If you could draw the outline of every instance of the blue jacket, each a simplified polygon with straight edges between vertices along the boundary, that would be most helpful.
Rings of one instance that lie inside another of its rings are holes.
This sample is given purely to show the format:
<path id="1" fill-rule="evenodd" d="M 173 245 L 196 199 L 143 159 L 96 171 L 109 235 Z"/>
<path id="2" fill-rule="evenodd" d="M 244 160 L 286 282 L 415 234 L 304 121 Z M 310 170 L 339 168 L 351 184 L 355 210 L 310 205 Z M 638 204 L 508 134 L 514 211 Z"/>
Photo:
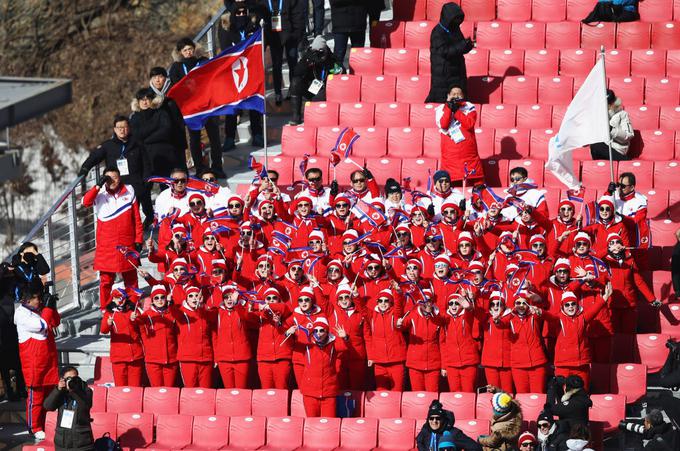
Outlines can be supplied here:
<path id="1" fill-rule="evenodd" d="M 598 2 L 605 3 L 612 3 L 613 5 L 622 7 L 624 11 L 629 11 L 634 12 L 637 10 L 637 6 L 638 0 L 598 0 Z"/>

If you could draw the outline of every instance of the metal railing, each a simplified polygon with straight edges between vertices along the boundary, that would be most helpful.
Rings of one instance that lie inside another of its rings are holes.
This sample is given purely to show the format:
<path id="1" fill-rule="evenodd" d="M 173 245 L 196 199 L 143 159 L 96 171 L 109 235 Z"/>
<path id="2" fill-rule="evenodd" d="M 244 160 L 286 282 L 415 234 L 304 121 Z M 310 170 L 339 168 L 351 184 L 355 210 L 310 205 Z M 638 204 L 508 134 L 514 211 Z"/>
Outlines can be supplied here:
<path id="1" fill-rule="evenodd" d="M 21 242 L 31 241 L 36 244 L 50 266 L 50 272 L 47 278 L 53 285 L 52 291 L 60 296 L 58 307 L 60 312 L 64 313 L 82 308 L 84 294 L 88 292 L 96 292 L 98 284 L 98 274 L 93 268 L 96 239 L 96 220 L 93 209 L 82 207 L 82 196 L 99 180 L 99 167 L 95 167 L 87 176 L 75 178 L 60 194 L 56 200 L 34 225 Z M 211 58 L 215 55 L 217 35 L 216 25 L 226 9 L 223 5 L 196 36 L 193 41 L 203 44 Z"/>

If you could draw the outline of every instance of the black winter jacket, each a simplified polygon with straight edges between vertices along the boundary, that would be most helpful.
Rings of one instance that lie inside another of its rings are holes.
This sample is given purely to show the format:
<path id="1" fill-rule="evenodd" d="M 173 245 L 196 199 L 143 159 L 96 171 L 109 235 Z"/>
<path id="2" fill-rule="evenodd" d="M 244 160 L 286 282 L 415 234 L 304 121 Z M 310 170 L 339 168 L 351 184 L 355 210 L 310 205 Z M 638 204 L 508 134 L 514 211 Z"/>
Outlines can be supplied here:
<path id="1" fill-rule="evenodd" d="M 128 163 L 129 175 L 120 177 L 123 183 L 130 184 L 140 183 L 151 175 L 149 161 L 144 148 L 134 137 L 130 136 L 127 142 L 123 142 L 115 136 L 104 142 L 91 152 L 82 165 L 79 174 L 85 174 L 91 170 L 94 166 L 103 162 L 106 167 L 116 167 L 118 159 L 124 156 Z"/>
<path id="2" fill-rule="evenodd" d="M 567 434 L 575 424 L 582 424 L 587 426 L 589 421 L 589 409 L 593 404 L 586 392 L 582 389 L 568 391 L 558 399 L 551 399 L 550 390 L 548 392 L 548 400 L 550 411 L 560 419 L 557 421 L 558 427 L 558 433 L 566 432 Z"/>
<path id="3" fill-rule="evenodd" d="M 173 168 L 178 167 L 183 167 L 185 162 L 181 161 L 176 146 L 172 143 L 175 136 L 173 129 L 173 124 L 169 114 L 161 108 L 150 108 L 133 113 L 129 120 L 133 135 L 142 141 L 146 150 L 150 167 L 149 172 L 155 176 L 169 176 Z"/>
<path id="4" fill-rule="evenodd" d="M 94 441 L 91 426 L 90 410 L 92 405 L 92 390 L 88 387 L 78 378 L 79 384 L 73 384 L 74 380 L 71 383 L 72 390 L 60 390 L 55 387 L 45 400 L 43 404 L 46 409 L 50 411 L 58 410 L 57 425 L 54 440 L 56 450 L 91 451 Z M 61 427 L 62 416 L 65 408 L 75 410 L 73 425 L 71 429 Z M 80 388 L 73 385 L 82 385 Z"/>
<path id="5" fill-rule="evenodd" d="M 430 39 L 431 89 L 425 102 L 444 103 L 451 85 L 458 84 L 466 91 L 467 74 L 464 55 L 474 48 L 472 42 L 464 37 L 458 24 L 454 23 L 454 19 L 461 23 L 464 19 L 464 13 L 460 6 L 454 3 L 447 3 L 442 7 L 440 22 L 432 30 Z"/>
<path id="6" fill-rule="evenodd" d="M 306 20 L 304 4 L 304 0 L 260 0 L 258 4 L 257 10 L 250 8 L 251 13 L 255 13 L 264 19 L 265 45 L 272 34 L 271 19 L 273 9 L 275 12 L 279 10 L 279 5 L 281 5 L 281 19 L 282 31 L 280 32 L 280 39 L 281 43 L 285 43 L 290 39 L 297 41 L 301 40 L 304 36 L 305 32 Z M 268 7 L 271 3 L 272 9 Z"/>
<path id="7" fill-rule="evenodd" d="M 369 8 L 373 1 L 371 0 L 330 0 L 331 14 L 332 31 L 345 33 L 356 32 L 362 32 L 366 30 L 367 19 Z"/>
<path id="8" fill-rule="evenodd" d="M 444 410 L 442 415 L 445 419 L 444 422 L 436 432 L 431 429 L 427 421 L 423 425 L 416 439 L 416 443 L 418 451 L 430 451 L 438 449 L 439 442 L 445 430 L 450 431 L 453 436 L 453 440 L 456 446 L 456 451 L 482 451 L 481 445 L 471 438 L 466 435 L 459 429 L 454 427 L 455 418 L 452 411 Z"/>

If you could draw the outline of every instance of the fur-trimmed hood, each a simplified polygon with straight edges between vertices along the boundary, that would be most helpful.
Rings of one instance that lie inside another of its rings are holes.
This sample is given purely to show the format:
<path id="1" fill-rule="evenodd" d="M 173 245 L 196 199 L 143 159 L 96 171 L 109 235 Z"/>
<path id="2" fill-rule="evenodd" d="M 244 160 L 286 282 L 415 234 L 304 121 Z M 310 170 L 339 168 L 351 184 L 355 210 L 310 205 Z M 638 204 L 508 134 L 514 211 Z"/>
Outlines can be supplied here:
<path id="1" fill-rule="evenodd" d="M 193 58 L 200 58 L 206 56 L 203 48 L 201 44 L 199 43 L 195 43 L 195 48 L 193 56 Z M 184 59 L 183 58 L 180 52 L 174 48 L 173 49 L 171 55 L 174 62 L 180 62 Z"/>
<path id="2" fill-rule="evenodd" d="M 163 102 L 163 97 L 157 96 L 155 96 L 151 104 L 151 109 L 156 109 L 160 108 Z M 131 110 L 134 112 L 140 112 L 141 110 L 138 99 L 134 98 L 133 98 L 131 102 Z"/>
<path id="3" fill-rule="evenodd" d="M 491 434 L 486 436 L 480 436 L 478 441 L 485 451 L 498 450 L 510 450 L 514 449 L 518 438 L 522 430 L 522 423 L 523 419 L 519 403 L 514 398 L 511 402 L 511 407 L 510 411 L 499 416 L 493 418 L 491 424 Z"/>

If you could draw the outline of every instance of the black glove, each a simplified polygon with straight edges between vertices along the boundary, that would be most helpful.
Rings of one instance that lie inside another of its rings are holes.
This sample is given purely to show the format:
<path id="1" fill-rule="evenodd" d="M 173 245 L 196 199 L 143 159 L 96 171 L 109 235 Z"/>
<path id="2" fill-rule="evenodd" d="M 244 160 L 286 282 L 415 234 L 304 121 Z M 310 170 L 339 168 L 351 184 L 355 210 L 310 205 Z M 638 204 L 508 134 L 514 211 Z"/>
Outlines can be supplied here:
<path id="1" fill-rule="evenodd" d="M 459 208 L 463 211 L 467 210 L 466 209 L 466 201 L 467 200 L 463 199 L 459 202 Z"/>
<path id="2" fill-rule="evenodd" d="M 368 179 L 373 179 L 373 176 L 370 170 L 367 169 L 367 167 L 364 167 L 363 171 L 362 171 L 364 176 Z"/>
<path id="3" fill-rule="evenodd" d="M 466 38 L 465 41 L 464 49 L 464 53 L 468 53 L 473 49 L 474 49 L 475 44 L 473 40 L 470 38 Z"/>
<path id="4" fill-rule="evenodd" d="M 134 247 L 137 252 L 141 252 L 142 248 L 143 248 L 143 244 L 141 243 L 136 243 L 135 242 Z"/>
<path id="5" fill-rule="evenodd" d="M 610 182 L 607 189 L 607 193 L 608 195 L 612 195 L 616 190 L 618 185 L 614 182 Z"/>
<path id="6" fill-rule="evenodd" d="M 552 382 L 558 386 L 560 387 L 564 385 L 566 382 L 566 378 L 562 376 L 557 376 L 553 378 Z"/>
<path id="7" fill-rule="evenodd" d="M 44 303 L 45 307 L 52 309 L 56 311 L 57 307 L 57 302 L 59 298 L 56 294 L 45 293 L 44 298 Z"/>
<path id="8" fill-rule="evenodd" d="M 107 183 L 111 181 L 112 181 L 111 177 L 105 175 L 101 177 L 99 182 L 98 182 L 97 186 L 101 188 L 103 186 Z"/>
<path id="9" fill-rule="evenodd" d="M 446 103 L 450 110 L 454 113 L 459 109 L 460 104 L 455 100 L 451 100 Z"/>
<path id="10" fill-rule="evenodd" d="M 333 180 L 330 185 L 330 192 L 331 196 L 337 196 L 339 192 L 339 188 L 338 183 L 336 180 Z"/>
<path id="11" fill-rule="evenodd" d="M 435 213 L 434 206 L 435 205 L 431 204 L 427 207 L 427 211 L 428 213 L 431 217 L 434 216 Z"/>

